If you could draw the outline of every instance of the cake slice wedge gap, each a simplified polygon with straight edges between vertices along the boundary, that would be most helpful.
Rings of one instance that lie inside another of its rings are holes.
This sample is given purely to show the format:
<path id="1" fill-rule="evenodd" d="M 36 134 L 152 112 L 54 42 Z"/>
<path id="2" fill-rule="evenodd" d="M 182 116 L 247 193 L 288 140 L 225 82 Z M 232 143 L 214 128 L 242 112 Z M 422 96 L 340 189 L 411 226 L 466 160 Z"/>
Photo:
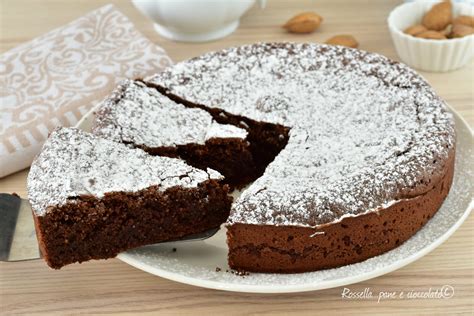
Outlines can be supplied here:
<path id="1" fill-rule="evenodd" d="M 204 170 L 208 167 L 217 170 L 226 177 L 224 181 L 234 187 L 241 187 L 255 178 L 256 166 L 247 137 L 248 133 L 245 129 L 229 124 L 220 124 L 206 111 L 196 108 L 188 108 L 173 101 L 153 88 L 147 86 L 139 80 L 123 80 L 114 92 L 99 105 L 96 112 L 92 132 L 101 137 L 130 145 L 131 147 L 140 148 L 153 155 L 181 158 L 191 165 Z"/>
<path id="2" fill-rule="evenodd" d="M 193 167 L 178 159 L 152 156 L 140 149 L 134 149 L 122 144 L 101 138 L 74 128 L 57 128 L 51 134 L 33 163 L 28 176 L 28 193 L 33 212 L 38 240 L 43 256 L 50 267 L 58 269 L 67 264 L 95 259 L 114 258 L 118 253 L 132 248 L 178 238 L 220 226 L 228 217 L 232 199 L 228 194 L 229 186 L 222 183 L 223 176 L 211 169 L 201 170 Z"/>

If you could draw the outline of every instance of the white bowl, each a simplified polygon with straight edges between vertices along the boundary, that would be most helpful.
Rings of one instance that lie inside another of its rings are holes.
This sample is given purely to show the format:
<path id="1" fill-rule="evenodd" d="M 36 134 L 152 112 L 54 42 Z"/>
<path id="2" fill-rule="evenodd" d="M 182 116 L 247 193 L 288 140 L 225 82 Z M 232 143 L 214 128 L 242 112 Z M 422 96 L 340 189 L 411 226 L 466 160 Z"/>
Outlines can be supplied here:
<path id="1" fill-rule="evenodd" d="M 403 30 L 415 24 L 420 24 L 423 16 L 434 4 L 432 1 L 416 1 L 403 4 L 395 8 L 390 14 L 388 18 L 388 26 L 397 52 L 402 61 L 410 66 L 424 71 L 441 72 L 450 71 L 461 67 L 469 63 L 474 56 L 474 34 L 460 38 L 441 40 L 434 40 L 419 38 L 403 33 Z M 453 16 L 464 15 L 474 15 L 474 7 L 467 3 L 453 3 Z"/>
<path id="2" fill-rule="evenodd" d="M 133 4 L 144 14 L 150 18 L 155 22 L 155 30 L 164 37 L 175 41 L 198 42 L 209 41 L 224 37 L 236 30 L 239 24 L 239 19 L 255 2 L 255 0 L 152 0 L 132 0 Z"/>

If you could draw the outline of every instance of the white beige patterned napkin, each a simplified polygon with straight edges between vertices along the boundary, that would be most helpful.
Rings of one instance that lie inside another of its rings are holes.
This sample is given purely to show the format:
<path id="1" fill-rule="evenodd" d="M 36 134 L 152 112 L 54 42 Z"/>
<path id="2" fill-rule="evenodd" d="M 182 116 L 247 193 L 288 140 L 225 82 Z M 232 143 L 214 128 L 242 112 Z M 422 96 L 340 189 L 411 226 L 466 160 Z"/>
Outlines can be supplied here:
<path id="1" fill-rule="evenodd" d="M 50 131 L 59 125 L 68 126 L 73 125 L 96 103 L 106 96 L 121 79 L 129 78 L 145 77 L 159 71 L 170 64 L 170 60 L 163 50 L 156 46 L 136 30 L 131 22 L 111 5 L 107 5 L 84 16 L 63 27 L 57 29 L 0 55 L 0 177 L 28 167 Z"/>

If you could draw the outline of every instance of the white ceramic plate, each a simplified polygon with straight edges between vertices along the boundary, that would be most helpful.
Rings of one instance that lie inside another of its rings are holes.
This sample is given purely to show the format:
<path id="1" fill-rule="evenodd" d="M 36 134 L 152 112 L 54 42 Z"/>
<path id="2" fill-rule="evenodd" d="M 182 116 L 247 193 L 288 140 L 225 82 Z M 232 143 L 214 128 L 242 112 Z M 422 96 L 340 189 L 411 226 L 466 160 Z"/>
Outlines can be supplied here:
<path id="1" fill-rule="evenodd" d="M 474 173 L 472 163 L 473 153 L 472 148 L 473 136 L 467 124 L 458 114 L 453 111 L 456 120 L 457 140 L 457 149 L 454 181 L 449 195 L 438 212 L 420 231 L 402 245 L 384 254 L 359 263 L 328 270 L 296 274 L 273 274 L 251 273 L 245 276 L 239 276 L 231 273 L 227 263 L 227 248 L 224 228 L 211 238 L 203 241 L 168 243 L 142 247 L 119 254 L 119 259 L 137 268 L 152 274 L 182 283 L 208 288 L 240 292 L 273 293 L 301 292 L 331 288 L 355 283 L 380 276 L 400 268 L 422 257 L 437 247 L 453 234 L 469 215 L 474 203 L 472 202 Z M 93 117 L 92 110 L 77 124 L 79 128 L 89 131 Z"/>

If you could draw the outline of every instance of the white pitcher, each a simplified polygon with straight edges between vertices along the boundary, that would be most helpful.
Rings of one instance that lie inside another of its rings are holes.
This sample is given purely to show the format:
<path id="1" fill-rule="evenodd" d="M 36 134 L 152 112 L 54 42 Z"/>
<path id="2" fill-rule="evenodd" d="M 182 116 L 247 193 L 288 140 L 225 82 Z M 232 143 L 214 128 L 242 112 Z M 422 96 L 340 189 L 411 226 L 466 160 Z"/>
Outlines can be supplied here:
<path id="1" fill-rule="evenodd" d="M 248 9 L 254 5 L 255 0 L 132 0 L 133 4 L 144 14 L 153 20 L 155 29 L 159 34 L 166 38 L 177 41 L 195 42 L 199 42 L 215 40 L 229 35 L 237 29 L 241 17 Z M 264 7 L 264 1 L 260 1 L 260 5 Z"/>

